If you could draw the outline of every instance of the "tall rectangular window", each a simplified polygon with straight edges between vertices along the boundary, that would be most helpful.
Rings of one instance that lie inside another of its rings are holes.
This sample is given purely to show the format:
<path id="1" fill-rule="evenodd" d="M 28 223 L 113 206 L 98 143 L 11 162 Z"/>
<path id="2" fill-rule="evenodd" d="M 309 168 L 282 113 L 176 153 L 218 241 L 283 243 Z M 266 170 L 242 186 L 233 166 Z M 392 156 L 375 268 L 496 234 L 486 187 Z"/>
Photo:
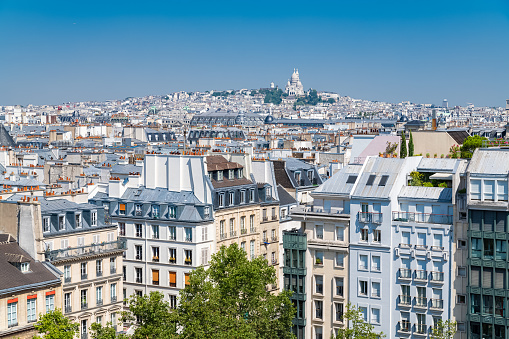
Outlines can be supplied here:
<path id="1" fill-rule="evenodd" d="M 192 228 L 190 227 L 184 227 L 185 237 L 185 241 L 190 242 L 194 241 L 193 240 L 192 233 Z"/>
<path id="2" fill-rule="evenodd" d="M 103 303 L 103 287 L 101 286 L 97 287 L 96 288 L 96 304 L 98 305 L 102 305 Z"/>
<path id="3" fill-rule="evenodd" d="M 27 300 L 27 321 L 30 322 L 35 322 L 37 317 L 36 308 L 36 295 L 32 296 L 29 296 Z"/>
<path id="4" fill-rule="evenodd" d="M 112 283 L 110 286 L 110 298 L 111 302 L 116 302 L 117 298 L 117 285 L 116 283 Z"/>
<path id="5" fill-rule="evenodd" d="M 253 259 L 254 259 L 255 255 L 255 242 L 256 241 L 252 240 L 250 242 L 250 258 Z"/>
<path id="6" fill-rule="evenodd" d="M 7 313 L 8 323 L 8 327 L 13 327 L 18 325 L 17 316 L 17 302 L 8 302 L 7 307 Z"/>
<path id="7" fill-rule="evenodd" d="M 151 226 L 152 230 L 152 238 L 155 239 L 159 239 L 159 225 L 153 225 Z"/>
<path id="8" fill-rule="evenodd" d="M 168 235 L 169 240 L 176 240 L 176 227 L 174 226 L 170 226 L 168 227 L 168 231 L 169 237 Z"/>
<path id="9" fill-rule="evenodd" d="M 472 200 L 481 200 L 481 180 L 475 179 L 476 180 L 472 179 L 470 181 L 470 196 Z"/>
<path id="10" fill-rule="evenodd" d="M 44 217 L 43 220 L 43 232 L 49 232 L 50 230 L 50 218 L 48 217 Z"/>
<path id="11" fill-rule="evenodd" d="M 46 312 L 49 312 L 54 310 L 55 308 L 55 294 L 53 293 L 54 294 L 46 295 Z"/>
<path id="12" fill-rule="evenodd" d="M 143 229 L 142 224 L 135 224 L 135 236 L 139 238 L 142 238 L 143 236 Z"/>
<path id="13" fill-rule="evenodd" d="M 254 215 L 250 215 L 250 230 L 251 232 L 255 232 L 254 217 L 255 217 Z"/>
<path id="14" fill-rule="evenodd" d="M 484 200 L 492 201 L 494 200 L 495 188 L 495 181 L 493 180 L 484 180 L 484 185 L 483 190 L 484 196 Z"/>
<path id="15" fill-rule="evenodd" d="M 91 214 L 91 226 L 97 226 L 97 213 L 96 211 L 92 211 Z"/>
<path id="16" fill-rule="evenodd" d="M 176 287 L 176 272 L 174 272 L 170 271 L 169 274 L 169 286 L 172 287 Z"/>
<path id="17" fill-rule="evenodd" d="M 506 201 L 508 200 L 508 196 L 507 181 L 497 180 L 497 200 L 500 201 Z"/>
<path id="18" fill-rule="evenodd" d="M 58 218 L 59 226 L 59 230 L 64 230 L 65 228 L 65 216 L 59 216 Z"/>
<path id="19" fill-rule="evenodd" d="M 119 236 L 125 236 L 126 234 L 125 223 L 121 222 L 118 223 L 119 229 Z"/>
<path id="20" fill-rule="evenodd" d="M 343 297 L 344 289 L 343 290 L 344 282 L 344 278 L 340 277 L 335 277 L 335 295 L 338 296 Z"/>
<path id="21" fill-rule="evenodd" d="M 380 271 L 381 267 L 380 262 L 380 256 L 378 256 L 372 255 L 372 261 L 371 270 L 374 271 Z"/>

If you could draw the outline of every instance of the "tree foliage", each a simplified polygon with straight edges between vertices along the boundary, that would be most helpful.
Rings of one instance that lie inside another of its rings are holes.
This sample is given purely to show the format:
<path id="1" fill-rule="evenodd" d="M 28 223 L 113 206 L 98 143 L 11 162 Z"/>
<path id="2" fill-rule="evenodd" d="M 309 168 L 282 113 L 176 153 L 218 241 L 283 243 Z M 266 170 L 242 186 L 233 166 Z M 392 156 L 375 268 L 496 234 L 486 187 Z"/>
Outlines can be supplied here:
<path id="1" fill-rule="evenodd" d="M 476 149 L 482 147 L 483 140 L 488 140 L 487 138 L 479 136 L 468 136 L 464 141 L 462 146 L 461 147 L 461 158 L 467 159 L 471 158 L 475 150 Z"/>
<path id="2" fill-rule="evenodd" d="M 209 269 L 205 270 L 202 266 L 190 274 L 189 284 L 180 293 L 180 304 L 177 310 L 178 325 L 181 330 L 180 337 L 187 338 L 294 338 L 291 332 L 292 320 L 295 310 L 289 298 L 289 292 L 285 292 L 275 295 L 267 291 L 266 286 L 276 282 L 276 273 L 274 268 L 268 265 L 267 261 L 260 257 L 248 260 L 245 251 L 239 248 L 235 243 L 228 247 L 221 247 L 218 253 L 212 256 Z"/>
<path id="3" fill-rule="evenodd" d="M 410 131 L 409 141 L 408 148 L 408 156 L 414 156 L 414 145 L 412 131 Z"/>
<path id="4" fill-rule="evenodd" d="M 164 294 L 157 292 L 151 292 L 150 294 L 141 296 L 133 295 L 128 299 L 128 311 L 123 311 L 121 320 L 127 324 L 135 326 L 135 331 L 132 339 L 155 339 L 159 338 L 163 339 L 176 338 L 176 326 L 175 315 L 172 311 L 167 301 L 164 300 Z"/>
<path id="5" fill-rule="evenodd" d="M 405 132 L 403 132 L 401 138 L 400 156 L 400 158 L 406 158 L 407 156 L 407 148 L 406 141 Z"/>
<path id="6" fill-rule="evenodd" d="M 364 320 L 362 314 L 357 307 L 354 306 L 349 303 L 346 307 L 346 311 L 343 315 L 343 319 L 348 321 L 349 325 L 348 327 L 339 329 L 335 338 L 336 339 L 375 339 L 387 337 L 382 332 L 378 333 L 374 331 L 374 326 Z"/>
<path id="7" fill-rule="evenodd" d="M 34 339 L 73 339 L 78 333 L 79 325 L 66 318 L 59 309 L 55 309 L 55 310 L 47 312 L 46 314 L 41 315 L 39 320 L 34 326 L 40 335 L 35 336 Z"/>
<path id="8" fill-rule="evenodd" d="M 297 98 L 297 99 L 294 103 L 294 108 L 296 108 L 296 106 L 303 105 L 307 105 L 316 106 L 319 102 L 323 102 L 321 98 L 322 97 L 319 97 L 316 90 L 312 89 L 308 92 L 308 94 L 307 95 Z"/>
<path id="9" fill-rule="evenodd" d="M 274 89 L 260 89 L 259 93 L 261 94 L 265 94 L 264 101 L 264 103 L 272 103 L 276 105 L 279 105 L 282 101 L 283 92 L 280 88 L 276 88 Z"/>
<path id="10" fill-rule="evenodd" d="M 116 333 L 116 329 L 114 328 L 110 322 L 108 322 L 104 327 L 99 323 L 95 322 L 91 324 L 90 331 L 90 337 L 93 339 L 129 339 L 126 335 L 118 333 Z"/>
<path id="11" fill-rule="evenodd" d="M 432 327 L 432 338 L 437 339 L 453 339 L 454 336 L 456 332 L 457 324 L 455 321 L 447 320 L 444 322 L 441 320 L 439 320 L 437 326 Z"/>

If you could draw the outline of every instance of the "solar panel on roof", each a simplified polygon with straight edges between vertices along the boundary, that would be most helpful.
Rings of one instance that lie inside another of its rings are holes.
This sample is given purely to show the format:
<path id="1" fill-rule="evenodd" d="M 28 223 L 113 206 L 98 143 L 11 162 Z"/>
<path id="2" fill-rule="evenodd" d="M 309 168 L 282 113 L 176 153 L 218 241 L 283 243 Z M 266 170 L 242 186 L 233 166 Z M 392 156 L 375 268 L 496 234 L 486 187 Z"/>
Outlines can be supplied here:
<path id="1" fill-rule="evenodd" d="M 369 186 L 373 185 L 373 183 L 376 177 L 376 175 L 372 175 L 374 174 L 370 175 L 367 181 L 366 185 L 370 185 Z"/>

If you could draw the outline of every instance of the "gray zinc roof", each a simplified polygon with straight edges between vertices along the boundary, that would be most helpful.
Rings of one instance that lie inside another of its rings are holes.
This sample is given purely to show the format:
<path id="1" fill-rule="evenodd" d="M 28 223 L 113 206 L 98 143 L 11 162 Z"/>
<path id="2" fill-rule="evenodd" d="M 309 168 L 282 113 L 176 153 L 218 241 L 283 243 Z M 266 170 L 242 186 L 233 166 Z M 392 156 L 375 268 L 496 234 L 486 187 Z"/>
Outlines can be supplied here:
<path id="1" fill-rule="evenodd" d="M 360 178 L 357 179 L 358 183 L 352 195 L 354 197 L 362 198 L 385 199 L 389 198 L 389 195 L 393 187 L 395 181 L 405 160 L 400 158 L 391 158 L 369 157 L 365 166 L 365 168 Z M 388 177 L 384 186 L 379 185 L 383 175 L 387 175 Z M 367 185 L 368 180 L 371 175 L 376 175 L 372 185 Z"/>
<path id="2" fill-rule="evenodd" d="M 422 158 L 417 167 L 417 171 L 422 172 L 441 172 L 454 173 L 458 166 L 460 161 L 458 159 L 436 158 Z"/>
<path id="3" fill-rule="evenodd" d="M 121 200 L 130 200 L 137 201 L 156 202 L 176 203 L 189 204 L 199 204 L 201 203 L 198 199 L 193 192 L 186 191 L 178 192 L 170 191 L 162 188 L 148 189 L 144 187 L 140 187 L 138 188 L 128 188 L 122 196 Z"/>
<path id="4" fill-rule="evenodd" d="M 348 165 L 337 172 L 330 178 L 317 188 L 313 193 L 334 194 L 343 194 L 348 195 L 350 194 L 357 179 L 360 171 L 363 167 L 360 165 Z"/>
<path id="5" fill-rule="evenodd" d="M 429 200 L 441 202 L 452 202 L 452 188 L 431 187 L 411 186 L 404 186 L 399 194 L 398 198 L 402 199 L 423 200 Z"/>
<path id="6" fill-rule="evenodd" d="M 468 167 L 468 170 L 472 176 L 480 175 L 484 175 L 507 176 L 509 171 L 509 149 L 497 149 L 494 148 L 490 149 L 477 149 L 474 153 Z"/>

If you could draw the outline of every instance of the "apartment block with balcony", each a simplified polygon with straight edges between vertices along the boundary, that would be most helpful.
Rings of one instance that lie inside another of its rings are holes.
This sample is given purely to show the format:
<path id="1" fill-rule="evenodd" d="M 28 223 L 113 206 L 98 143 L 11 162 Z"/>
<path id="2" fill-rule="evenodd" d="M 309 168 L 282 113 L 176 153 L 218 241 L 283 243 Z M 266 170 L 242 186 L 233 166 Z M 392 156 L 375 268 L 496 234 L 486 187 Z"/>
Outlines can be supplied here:
<path id="1" fill-rule="evenodd" d="M 301 223 L 301 232 L 306 235 L 307 243 L 306 255 L 307 271 L 305 283 L 306 299 L 304 304 L 306 324 L 305 337 L 310 338 L 329 337 L 336 334 L 337 330 L 347 324 L 343 319 L 343 313 L 348 302 L 349 274 L 350 257 L 349 248 L 350 224 L 350 194 L 357 180 L 361 166 L 355 165 L 350 165 L 335 173 L 331 178 L 316 189 L 311 195 L 314 200 L 313 205 L 302 205 L 292 209 L 290 215 L 293 220 Z"/>
<path id="2" fill-rule="evenodd" d="M 153 291 L 162 292 L 170 301 L 176 299 L 179 290 L 185 287 L 188 282 L 190 272 L 200 265 L 206 266 L 214 249 L 214 243 L 212 205 L 203 203 L 190 191 L 175 192 L 164 188 L 149 188 L 140 186 L 136 188 L 126 188 L 120 197 L 111 196 L 106 193 L 99 193 L 94 196 L 93 202 L 99 206 L 105 206 L 109 213 L 111 220 L 118 226 L 119 236 L 126 244 L 127 248 L 119 273 L 123 274 L 124 286 L 121 298 L 129 297 L 133 294 L 147 294 Z"/>
<path id="3" fill-rule="evenodd" d="M 468 337 L 474 339 L 486 338 L 493 339 L 507 338 L 509 334 L 508 296 L 509 298 L 507 242 L 509 239 L 508 226 L 509 219 L 508 190 L 509 164 L 509 149 L 476 149 L 467 168 L 466 177 L 467 183 L 468 229 L 468 314 Z"/>

